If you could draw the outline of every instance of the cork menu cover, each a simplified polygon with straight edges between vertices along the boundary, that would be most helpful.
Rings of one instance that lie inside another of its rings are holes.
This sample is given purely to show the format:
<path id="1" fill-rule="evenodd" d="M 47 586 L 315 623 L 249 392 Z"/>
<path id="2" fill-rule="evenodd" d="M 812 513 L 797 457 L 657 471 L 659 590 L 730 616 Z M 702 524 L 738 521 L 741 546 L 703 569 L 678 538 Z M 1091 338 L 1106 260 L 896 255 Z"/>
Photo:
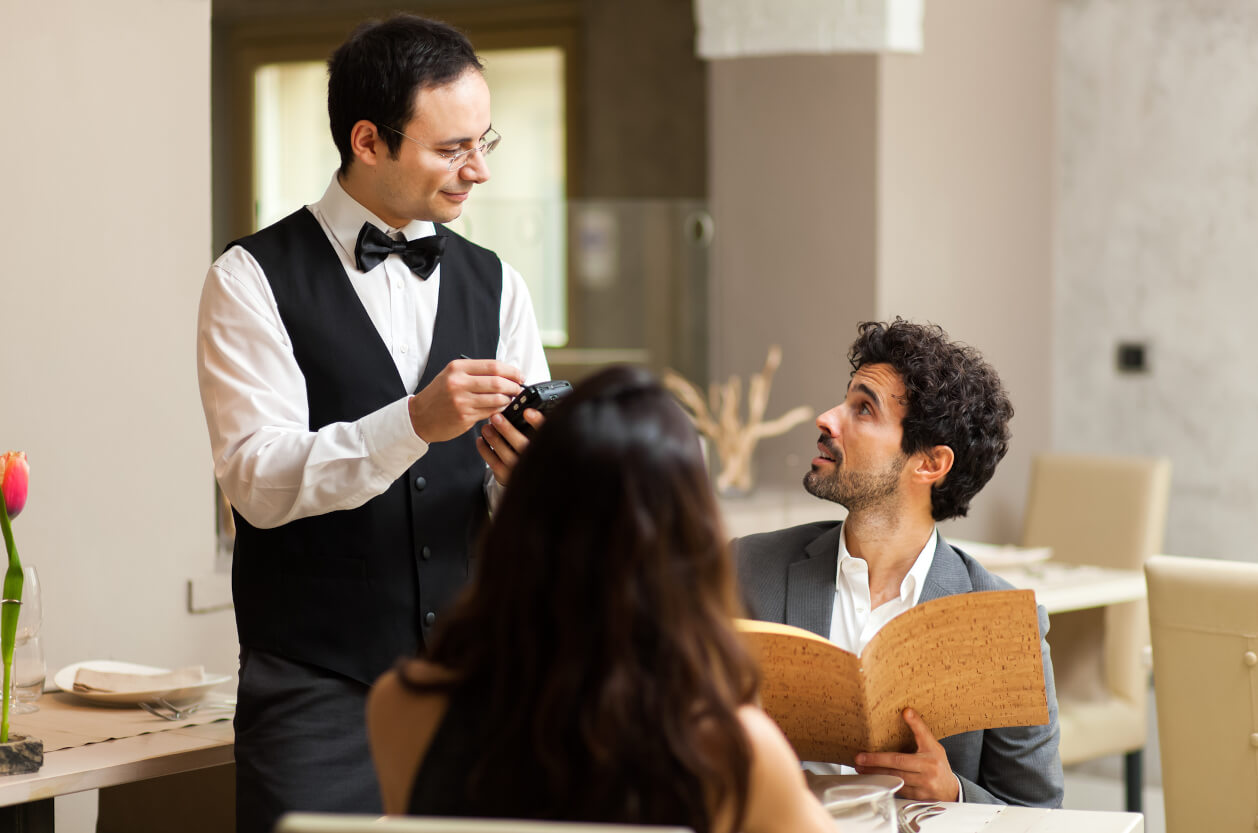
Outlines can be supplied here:
<path id="1" fill-rule="evenodd" d="M 958 594 L 921 603 L 886 623 L 858 657 L 822 637 L 794 626 L 740 619 L 737 625 L 759 660 L 763 677 L 761 696 L 763 709 L 778 723 L 801 759 L 852 765 L 857 751 L 908 751 L 915 748 L 913 737 L 900 712 L 908 706 L 919 712 L 937 739 L 979 729 L 1046 724 L 1048 716 L 1036 606 L 1033 590 L 1011 590 Z"/>

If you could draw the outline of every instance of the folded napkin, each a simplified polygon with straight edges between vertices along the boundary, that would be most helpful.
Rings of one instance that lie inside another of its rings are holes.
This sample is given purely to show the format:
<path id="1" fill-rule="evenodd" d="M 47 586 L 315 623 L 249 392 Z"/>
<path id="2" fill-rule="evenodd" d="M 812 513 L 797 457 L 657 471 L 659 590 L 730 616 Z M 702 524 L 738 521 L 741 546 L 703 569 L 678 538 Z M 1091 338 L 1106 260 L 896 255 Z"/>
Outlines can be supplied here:
<path id="1" fill-rule="evenodd" d="M 77 669 L 72 689 L 77 692 L 123 693 L 144 692 L 157 692 L 197 685 L 204 680 L 204 666 L 190 666 L 171 671 L 153 674 L 128 673 L 94 670 L 84 667 Z"/>

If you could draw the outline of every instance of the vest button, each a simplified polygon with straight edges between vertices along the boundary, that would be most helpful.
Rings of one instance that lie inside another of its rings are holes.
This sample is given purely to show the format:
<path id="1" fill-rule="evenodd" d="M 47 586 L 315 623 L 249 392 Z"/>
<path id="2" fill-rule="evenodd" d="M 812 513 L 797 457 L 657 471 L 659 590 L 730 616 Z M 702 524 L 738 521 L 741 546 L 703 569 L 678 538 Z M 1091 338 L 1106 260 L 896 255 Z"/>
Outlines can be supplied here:
<path id="1" fill-rule="evenodd" d="M 1258 666 L 1258 653 L 1251 651 L 1249 651 L 1244 654 L 1244 660 L 1246 665 L 1251 667 Z"/>
<path id="2" fill-rule="evenodd" d="M 425 477 L 421 476 L 417 476 L 415 479 L 414 484 L 416 491 L 422 491 L 426 488 L 427 482 Z"/>
<path id="3" fill-rule="evenodd" d="M 435 613 L 430 611 L 425 616 L 424 620 L 426 625 L 430 626 L 434 624 L 436 617 Z"/>
<path id="4" fill-rule="evenodd" d="M 422 560 L 429 560 L 431 557 L 431 549 L 427 546 L 422 546 L 420 553 Z"/>

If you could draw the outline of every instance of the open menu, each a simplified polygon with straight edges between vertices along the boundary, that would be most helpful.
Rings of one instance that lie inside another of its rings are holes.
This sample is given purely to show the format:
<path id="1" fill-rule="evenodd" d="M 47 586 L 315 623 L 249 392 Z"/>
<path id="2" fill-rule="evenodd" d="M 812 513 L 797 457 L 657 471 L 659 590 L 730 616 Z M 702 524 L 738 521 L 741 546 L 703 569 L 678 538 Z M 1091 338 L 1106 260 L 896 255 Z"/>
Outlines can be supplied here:
<path id="1" fill-rule="evenodd" d="M 981 729 L 1045 724 L 1049 721 L 1035 599 L 1030 589 L 957 594 L 921 603 L 886 623 L 858 656 L 809 631 L 787 625 L 749 620 L 737 621 L 762 669 L 761 706 L 778 723 L 802 760 L 853 764 L 856 752 L 909 751 L 916 747 L 911 731 L 900 715 L 909 706 L 919 713 L 936 738 Z"/>

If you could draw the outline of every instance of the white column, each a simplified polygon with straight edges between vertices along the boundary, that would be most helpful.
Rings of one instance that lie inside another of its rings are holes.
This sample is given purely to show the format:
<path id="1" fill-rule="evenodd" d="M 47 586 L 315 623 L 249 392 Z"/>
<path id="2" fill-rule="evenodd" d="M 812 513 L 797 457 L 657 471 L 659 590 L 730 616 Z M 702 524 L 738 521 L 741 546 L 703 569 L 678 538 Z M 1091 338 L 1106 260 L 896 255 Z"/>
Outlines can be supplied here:
<path id="1" fill-rule="evenodd" d="M 698 56 L 708 59 L 732 58 L 762 55 L 907 52 L 916 53 L 922 50 L 923 0 L 731 0 L 695 0 Z"/>

